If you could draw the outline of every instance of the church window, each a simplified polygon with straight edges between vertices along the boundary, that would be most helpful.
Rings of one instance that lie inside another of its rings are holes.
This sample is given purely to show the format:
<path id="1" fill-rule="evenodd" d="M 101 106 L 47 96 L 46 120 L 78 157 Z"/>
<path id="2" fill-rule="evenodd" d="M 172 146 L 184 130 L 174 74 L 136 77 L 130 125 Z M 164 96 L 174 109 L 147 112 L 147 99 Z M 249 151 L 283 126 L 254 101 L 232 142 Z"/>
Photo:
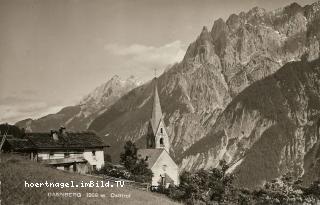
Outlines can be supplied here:
<path id="1" fill-rule="evenodd" d="M 164 143 L 164 139 L 162 138 L 160 138 L 160 145 L 162 145 L 163 147 Z"/>
<path id="2" fill-rule="evenodd" d="M 160 128 L 160 133 L 163 134 L 163 128 Z"/>
<path id="3" fill-rule="evenodd" d="M 163 165 L 162 167 L 163 171 L 166 171 L 167 165 Z"/>

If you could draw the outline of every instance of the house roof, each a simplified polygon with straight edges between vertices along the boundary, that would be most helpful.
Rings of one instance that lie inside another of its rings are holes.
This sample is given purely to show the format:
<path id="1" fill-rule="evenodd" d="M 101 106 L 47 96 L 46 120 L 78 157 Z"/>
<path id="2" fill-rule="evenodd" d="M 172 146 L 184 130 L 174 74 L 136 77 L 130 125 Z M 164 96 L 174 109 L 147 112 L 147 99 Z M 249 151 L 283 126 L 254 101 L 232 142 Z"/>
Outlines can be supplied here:
<path id="1" fill-rule="evenodd" d="M 146 159 L 147 164 L 148 162 L 148 167 L 150 168 L 154 167 L 153 166 L 156 162 L 159 157 L 162 153 L 163 151 L 164 153 L 165 149 L 140 149 L 137 151 L 137 155 L 139 158 Z"/>
<path id="2" fill-rule="evenodd" d="M 6 141 L 10 146 L 10 148 L 16 151 L 28 150 L 32 150 L 36 149 L 35 145 L 29 140 L 27 139 L 15 138 L 12 136 L 8 135 L 6 139 Z M 1 135 L 0 138 L 0 140 L 1 142 L 4 136 Z"/>
<path id="3" fill-rule="evenodd" d="M 50 133 L 26 133 L 26 138 L 27 138 L 39 149 L 62 149 L 83 148 L 91 148 L 104 147 L 106 146 L 102 141 L 95 133 L 91 132 L 68 132 L 62 133 L 56 132 L 58 139 L 54 141 L 52 134 Z"/>

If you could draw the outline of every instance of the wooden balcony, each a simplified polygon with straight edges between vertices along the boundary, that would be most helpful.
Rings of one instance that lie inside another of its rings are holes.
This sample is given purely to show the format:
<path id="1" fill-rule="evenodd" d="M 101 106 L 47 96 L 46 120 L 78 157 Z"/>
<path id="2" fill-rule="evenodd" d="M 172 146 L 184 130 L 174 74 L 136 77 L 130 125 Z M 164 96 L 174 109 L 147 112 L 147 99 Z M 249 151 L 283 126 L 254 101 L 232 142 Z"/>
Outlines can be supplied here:
<path id="1" fill-rule="evenodd" d="M 40 163 L 52 165 L 59 164 L 65 164 L 80 163 L 84 163 L 88 161 L 81 156 L 75 156 L 77 157 L 72 156 L 71 158 L 70 156 L 68 157 L 57 159 L 49 159 L 41 160 L 43 159 L 39 160 L 41 159 L 38 160 Z"/>

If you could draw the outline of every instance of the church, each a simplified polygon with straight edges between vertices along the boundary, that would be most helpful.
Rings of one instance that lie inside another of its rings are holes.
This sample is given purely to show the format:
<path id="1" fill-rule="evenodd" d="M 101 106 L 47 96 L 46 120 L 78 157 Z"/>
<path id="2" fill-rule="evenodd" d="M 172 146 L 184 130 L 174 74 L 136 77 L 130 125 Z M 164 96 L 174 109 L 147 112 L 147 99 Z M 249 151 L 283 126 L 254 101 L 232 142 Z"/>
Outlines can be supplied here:
<path id="1" fill-rule="evenodd" d="M 154 80 L 154 96 L 152 114 L 151 118 L 148 124 L 148 129 L 146 139 L 146 149 L 139 149 L 137 153 L 138 157 L 144 159 L 148 164 L 148 166 L 152 171 L 154 175 L 152 179 L 152 186 L 163 186 L 168 187 L 170 184 L 175 185 L 179 185 L 179 168 L 172 158 L 171 158 L 169 153 L 170 149 L 170 142 L 167 129 L 164 122 L 163 117 L 160 101 L 157 88 L 157 77 Z"/>

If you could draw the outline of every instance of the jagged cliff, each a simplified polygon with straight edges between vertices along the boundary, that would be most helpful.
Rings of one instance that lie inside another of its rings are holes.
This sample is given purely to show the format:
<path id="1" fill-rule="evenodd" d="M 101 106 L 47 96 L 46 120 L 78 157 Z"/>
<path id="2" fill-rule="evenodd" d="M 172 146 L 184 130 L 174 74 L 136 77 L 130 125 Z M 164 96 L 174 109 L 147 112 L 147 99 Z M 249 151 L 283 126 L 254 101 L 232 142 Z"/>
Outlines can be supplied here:
<path id="1" fill-rule="evenodd" d="M 260 8 L 254 8 L 247 13 L 233 14 L 225 21 L 221 19 L 215 21 L 211 31 L 204 27 L 197 40 L 190 45 L 182 62 L 175 65 L 159 77 L 159 92 L 172 144 L 172 154 L 177 157 L 181 156 L 190 146 L 208 134 L 219 115 L 231 101 L 235 97 L 244 89 L 253 83 L 270 75 L 288 62 L 300 60 L 304 54 L 309 61 L 319 57 L 319 33 L 318 29 L 319 2 L 310 6 L 302 7 L 297 4 L 293 4 L 287 7 L 270 12 Z M 152 99 L 151 83 L 150 82 L 134 90 L 120 100 L 107 111 L 94 120 L 90 127 L 103 135 L 107 135 L 105 141 L 114 145 L 110 152 L 116 156 L 124 141 L 130 139 L 134 141 L 143 142 L 143 136 L 146 131 L 146 123 L 151 114 L 150 107 Z"/>
<path id="2" fill-rule="evenodd" d="M 231 169 L 238 175 L 238 184 L 246 186 L 252 186 L 261 184 L 265 180 L 269 180 L 287 172 L 293 172 L 295 176 L 301 176 L 305 173 L 311 172 L 316 173 L 313 170 L 316 165 L 315 157 L 319 151 L 318 145 L 320 141 L 319 136 L 320 114 L 320 60 L 309 62 L 305 61 L 288 63 L 282 68 L 274 74 L 254 83 L 234 98 L 217 120 L 208 135 L 200 140 L 184 153 L 181 164 L 182 169 L 194 169 L 215 167 L 222 158 L 234 165 Z M 312 159 L 308 159 L 309 154 Z"/>
<path id="3" fill-rule="evenodd" d="M 61 126 L 65 126 L 67 129 L 77 131 L 82 130 L 86 130 L 91 122 L 100 114 L 105 111 L 122 96 L 134 88 L 141 84 L 135 77 L 131 76 L 127 79 L 123 80 L 117 75 L 95 89 L 81 100 L 77 105 L 65 107 L 57 113 L 48 115 L 41 118 L 35 120 L 31 119 L 22 120 L 16 123 L 17 126 L 26 128 L 27 131 L 36 131 L 34 132 L 42 131 L 46 132 L 52 129 L 57 129 Z"/>

